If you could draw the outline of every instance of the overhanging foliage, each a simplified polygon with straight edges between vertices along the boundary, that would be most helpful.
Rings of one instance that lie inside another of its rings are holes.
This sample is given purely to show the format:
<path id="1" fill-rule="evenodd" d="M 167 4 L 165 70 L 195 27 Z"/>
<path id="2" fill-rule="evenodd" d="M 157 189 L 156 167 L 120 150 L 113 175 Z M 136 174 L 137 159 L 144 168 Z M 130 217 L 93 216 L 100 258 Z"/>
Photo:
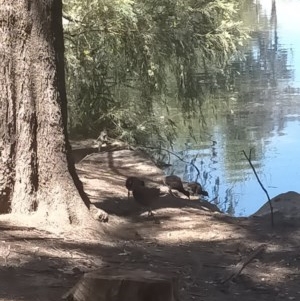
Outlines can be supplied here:
<path id="1" fill-rule="evenodd" d="M 70 111 L 70 132 L 87 136 L 96 136 L 103 128 L 107 128 L 110 136 L 119 137 L 128 141 L 132 144 L 145 144 L 149 143 L 163 145 L 170 144 L 175 136 L 176 130 L 174 122 L 166 116 L 170 100 L 175 97 L 184 111 L 189 112 L 201 103 L 204 88 L 216 82 L 218 73 L 222 75 L 227 63 L 247 36 L 239 21 L 234 21 L 237 15 L 238 1 L 203 1 L 187 0 L 183 1 L 167 0 L 160 1 L 114 0 L 93 1 L 81 0 L 65 0 L 65 36 L 68 92 Z M 160 108 L 166 107 L 165 114 Z"/>

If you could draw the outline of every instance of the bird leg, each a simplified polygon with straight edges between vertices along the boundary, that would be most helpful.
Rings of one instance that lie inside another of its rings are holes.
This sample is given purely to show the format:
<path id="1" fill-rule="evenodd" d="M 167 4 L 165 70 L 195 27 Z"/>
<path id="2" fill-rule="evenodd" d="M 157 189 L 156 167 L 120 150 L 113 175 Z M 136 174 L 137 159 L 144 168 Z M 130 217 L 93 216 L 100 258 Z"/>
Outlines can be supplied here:
<path id="1" fill-rule="evenodd" d="M 173 193 L 171 189 L 169 189 L 169 194 L 174 197 L 179 198 L 179 196 L 178 195 Z"/>
<path id="2" fill-rule="evenodd" d="M 148 212 L 148 217 L 153 217 L 154 215 L 152 211 L 151 212 L 151 208 Z"/>
<path id="3" fill-rule="evenodd" d="M 169 187 L 169 194 L 172 196 L 176 197 L 173 193 L 171 189 Z"/>

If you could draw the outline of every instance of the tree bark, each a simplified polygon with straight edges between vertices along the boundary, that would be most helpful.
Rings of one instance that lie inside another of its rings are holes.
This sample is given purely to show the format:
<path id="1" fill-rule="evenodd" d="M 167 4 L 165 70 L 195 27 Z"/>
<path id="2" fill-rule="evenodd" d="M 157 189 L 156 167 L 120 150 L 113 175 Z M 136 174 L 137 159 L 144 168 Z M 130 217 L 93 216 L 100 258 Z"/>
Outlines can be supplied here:
<path id="1" fill-rule="evenodd" d="M 2 0 L 0 6 L 0 132 L 1 136 L 0 153 L 0 213 L 10 213 L 38 214 L 48 223 L 60 225 L 65 224 L 79 224 L 86 223 L 90 218 L 89 209 L 89 201 L 83 191 L 82 185 L 76 173 L 67 136 L 67 104 L 65 88 L 64 67 L 64 52 L 62 18 L 62 0 Z"/>

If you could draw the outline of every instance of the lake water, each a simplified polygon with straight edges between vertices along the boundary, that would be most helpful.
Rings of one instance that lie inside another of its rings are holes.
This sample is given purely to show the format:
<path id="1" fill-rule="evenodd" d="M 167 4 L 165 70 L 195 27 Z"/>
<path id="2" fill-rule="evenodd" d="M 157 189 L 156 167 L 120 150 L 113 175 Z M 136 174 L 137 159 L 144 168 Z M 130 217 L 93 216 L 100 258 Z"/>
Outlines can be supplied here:
<path id="1" fill-rule="evenodd" d="M 299 34 L 300 28 L 300 1 L 277 1 L 264 0 L 254 3 L 249 11 L 245 10 L 242 15 L 245 20 L 252 20 L 253 29 L 251 42 L 245 50 L 245 60 L 233 64 L 239 72 L 235 79 L 235 91 L 229 99 L 216 101 L 206 102 L 203 107 L 203 115 L 207 117 L 205 126 L 199 126 L 199 121 L 195 120 L 192 126 L 196 141 L 183 134 L 178 138 L 174 151 L 183 158 L 185 163 L 171 155 L 172 166 L 165 171 L 169 174 L 174 173 L 180 175 L 185 180 L 198 180 L 210 194 L 209 199 L 217 203 L 224 211 L 237 216 L 247 216 L 255 212 L 267 201 L 267 197 L 259 185 L 253 172 L 243 154 L 243 150 L 248 154 L 252 148 L 251 160 L 263 184 L 268 191 L 271 198 L 281 193 L 289 191 L 299 191 L 300 153 L 300 42 Z M 193 162 L 201 173 L 197 179 L 197 169 L 192 165 L 185 162 Z M 255 12 L 255 18 L 253 22 L 253 12 Z"/>

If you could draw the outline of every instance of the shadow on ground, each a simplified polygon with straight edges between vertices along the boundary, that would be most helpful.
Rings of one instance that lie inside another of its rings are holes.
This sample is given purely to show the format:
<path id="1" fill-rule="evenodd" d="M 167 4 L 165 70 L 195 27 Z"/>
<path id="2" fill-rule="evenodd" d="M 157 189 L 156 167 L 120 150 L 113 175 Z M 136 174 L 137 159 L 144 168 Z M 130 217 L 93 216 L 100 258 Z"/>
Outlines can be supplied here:
<path id="1" fill-rule="evenodd" d="M 123 184 L 127 176 L 134 175 L 142 177 L 151 185 L 162 185 L 163 174 L 148 158 L 138 153 L 126 150 L 92 155 L 77 165 L 79 175 L 93 203 L 110 213 L 110 221 L 102 226 L 104 234 L 100 237 L 88 237 L 84 228 L 74 230 L 76 237 L 58 235 L 33 228 L 19 227 L 14 224 L 0 222 L 0 299 L 8 301 L 38 301 L 56 301 L 73 286 L 84 273 L 108 267 L 129 267 L 155 271 L 161 273 L 167 272 L 177 276 L 179 280 L 180 301 L 253 300 L 273 301 L 286 300 L 298 300 L 300 295 L 299 282 L 300 255 L 299 251 L 300 227 L 298 220 L 287 220 L 277 216 L 275 220 L 275 229 L 270 228 L 270 220 L 268 216 L 257 218 L 233 218 L 217 212 L 212 212 L 196 201 L 171 197 L 167 195 L 161 197 L 153 209 L 155 213 L 154 218 L 148 218 L 145 212 L 131 199 L 127 201 L 127 191 Z M 238 263 L 247 259 L 252 252 L 262 245 L 266 246 L 264 253 L 250 261 L 236 278 L 230 281 L 223 281 L 235 272 Z"/>
<path id="2" fill-rule="evenodd" d="M 60 237 L 33 229 L 19 228 L 1 224 L 1 251 L 2 257 L 0 279 L 0 300 L 59 300 L 64 293 L 76 283 L 83 273 L 108 267 L 142 269 L 175 275 L 179 280 L 180 300 L 240 300 L 242 295 L 244 300 L 287 300 L 298 296 L 298 271 L 300 267 L 298 246 L 294 239 L 289 240 L 288 235 L 283 238 L 281 231 L 263 232 L 257 231 L 264 224 L 243 219 L 233 221 L 227 218 L 223 219 L 217 214 L 213 215 L 190 208 L 183 211 L 179 209 L 161 209 L 156 213 L 160 223 L 142 216 L 135 221 L 123 219 L 117 224 L 106 225 L 107 238 L 104 242 L 92 240 L 80 241 Z M 234 265 L 249 254 L 254 248 L 263 243 L 267 244 L 267 251 L 248 265 L 235 280 L 224 284 L 221 283 L 233 272 Z"/>

